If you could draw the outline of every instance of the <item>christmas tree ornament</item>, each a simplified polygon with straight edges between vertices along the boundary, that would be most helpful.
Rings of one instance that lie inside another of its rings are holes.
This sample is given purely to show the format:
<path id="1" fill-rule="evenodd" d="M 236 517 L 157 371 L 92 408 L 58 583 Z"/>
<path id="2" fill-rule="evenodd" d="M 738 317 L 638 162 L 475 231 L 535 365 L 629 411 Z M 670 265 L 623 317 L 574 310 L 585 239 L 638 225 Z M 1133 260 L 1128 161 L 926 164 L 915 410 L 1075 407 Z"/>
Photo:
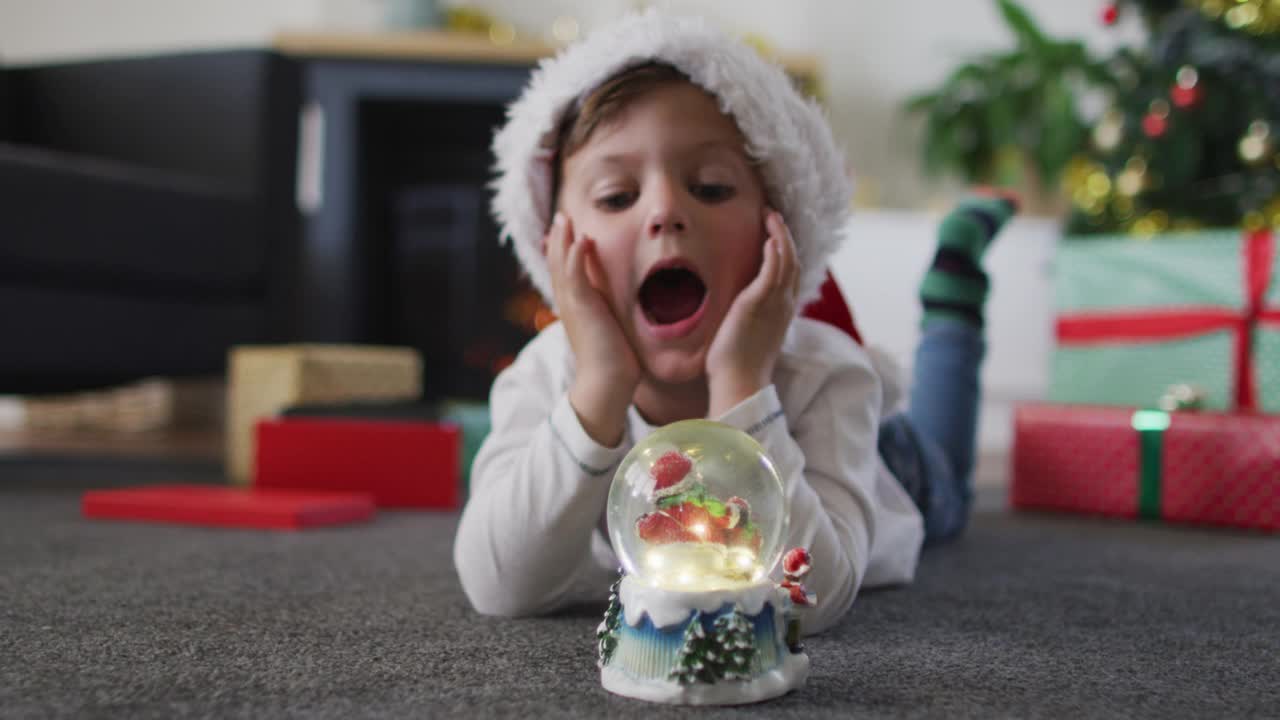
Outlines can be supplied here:
<path id="1" fill-rule="evenodd" d="M 1270 199 L 1263 207 L 1261 211 L 1264 217 L 1265 222 L 1273 229 L 1280 229 L 1280 193 Z"/>
<path id="2" fill-rule="evenodd" d="M 1143 117 L 1142 125 L 1144 133 L 1150 138 L 1157 139 L 1163 136 L 1167 132 L 1170 107 L 1168 103 L 1162 99 L 1151 100 L 1147 114 Z"/>
<path id="3" fill-rule="evenodd" d="M 1269 124 L 1263 120 L 1256 120 L 1251 122 L 1244 136 L 1238 144 L 1238 152 L 1242 161 L 1251 166 L 1261 166 L 1270 157 L 1274 150 L 1274 141 L 1271 135 Z"/>
<path id="4" fill-rule="evenodd" d="M 1229 0 L 1201 0 L 1200 7 L 1202 14 L 1209 19 L 1219 19 L 1225 10 L 1224 4 Z"/>
<path id="5" fill-rule="evenodd" d="M 1108 26 L 1113 25 L 1118 21 L 1119 15 L 1119 9 L 1117 4 L 1113 2 L 1105 4 L 1101 12 L 1101 18 L 1103 23 Z"/>
<path id="6" fill-rule="evenodd" d="M 788 509 L 781 479 L 764 449 L 748 435 L 725 424 L 693 419 L 662 427 L 634 447 L 620 464 L 610 489 L 607 510 L 608 532 L 624 573 L 611 589 L 610 605 L 596 633 L 602 685 L 612 693 L 661 703 L 734 705 L 774 698 L 800 686 L 808 676 L 809 660 L 799 644 L 803 609 L 818 601 L 800 582 L 812 564 L 808 551 L 796 547 L 783 558 L 782 545 L 787 535 Z M 776 584 L 769 576 L 782 558 L 784 581 Z"/>
<path id="7" fill-rule="evenodd" d="M 1169 224 L 1169 219 L 1166 212 L 1159 210 L 1152 210 L 1134 221 L 1129 232 L 1140 239 L 1148 240 L 1167 229 Z"/>
<path id="8" fill-rule="evenodd" d="M 1202 96 L 1202 89 L 1199 83 L 1199 73 L 1195 68 L 1189 65 L 1184 65 L 1178 70 L 1174 84 L 1170 91 L 1170 99 L 1175 107 L 1186 109 L 1196 106 L 1200 101 Z"/>
<path id="9" fill-rule="evenodd" d="M 1225 19 L 1230 28 L 1240 30 L 1250 30 L 1260 20 L 1261 16 L 1259 7 L 1255 3 L 1244 2 L 1235 6 L 1225 13 Z"/>
<path id="10" fill-rule="evenodd" d="M 1134 210 L 1134 203 L 1132 197 L 1118 196 L 1113 197 L 1110 208 L 1113 217 L 1118 221 L 1123 222 L 1132 218 Z"/>
<path id="11" fill-rule="evenodd" d="M 1127 161 L 1124 169 L 1117 177 L 1115 185 L 1117 193 L 1131 198 L 1141 193 L 1147 184 L 1147 163 L 1141 156 L 1134 156 Z"/>
<path id="12" fill-rule="evenodd" d="M 1109 109 L 1103 116 L 1095 127 L 1093 133 L 1093 141 L 1098 150 L 1107 153 L 1115 149 L 1123 139 L 1124 117 L 1122 113 L 1115 109 Z"/>

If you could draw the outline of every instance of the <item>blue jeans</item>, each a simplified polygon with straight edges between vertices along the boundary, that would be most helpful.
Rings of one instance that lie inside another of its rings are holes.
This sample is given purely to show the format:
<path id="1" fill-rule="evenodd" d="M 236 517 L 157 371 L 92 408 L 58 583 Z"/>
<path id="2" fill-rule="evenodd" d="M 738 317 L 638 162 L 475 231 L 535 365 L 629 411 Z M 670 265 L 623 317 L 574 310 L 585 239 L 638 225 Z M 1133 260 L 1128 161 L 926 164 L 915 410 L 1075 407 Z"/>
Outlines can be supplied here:
<path id="1" fill-rule="evenodd" d="M 981 328 L 957 319 L 939 318 L 926 323 L 916 354 L 909 409 L 886 419 L 879 428 L 878 449 L 886 464 L 907 491 L 923 515 L 926 545 L 954 538 L 962 532 L 967 524 L 973 500 L 973 473 L 980 394 L 980 368 L 986 350 Z"/>

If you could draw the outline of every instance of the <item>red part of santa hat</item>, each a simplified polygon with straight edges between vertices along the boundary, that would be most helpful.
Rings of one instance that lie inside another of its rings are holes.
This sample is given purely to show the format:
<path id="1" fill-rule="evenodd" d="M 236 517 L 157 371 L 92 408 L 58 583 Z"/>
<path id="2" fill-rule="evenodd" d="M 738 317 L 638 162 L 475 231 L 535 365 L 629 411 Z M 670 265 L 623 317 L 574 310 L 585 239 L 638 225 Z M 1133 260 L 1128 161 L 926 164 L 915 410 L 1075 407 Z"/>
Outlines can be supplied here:
<path id="1" fill-rule="evenodd" d="M 655 480 L 651 497 L 655 500 L 679 494 L 689 490 L 693 484 L 693 478 L 690 473 L 693 465 L 692 459 L 680 452 L 672 450 L 659 457 L 650 468 L 650 475 Z"/>
<path id="2" fill-rule="evenodd" d="M 783 556 L 783 570 L 786 575 L 799 577 L 804 575 L 810 570 L 811 564 L 811 558 L 809 552 L 804 548 L 798 547 L 790 550 Z"/>

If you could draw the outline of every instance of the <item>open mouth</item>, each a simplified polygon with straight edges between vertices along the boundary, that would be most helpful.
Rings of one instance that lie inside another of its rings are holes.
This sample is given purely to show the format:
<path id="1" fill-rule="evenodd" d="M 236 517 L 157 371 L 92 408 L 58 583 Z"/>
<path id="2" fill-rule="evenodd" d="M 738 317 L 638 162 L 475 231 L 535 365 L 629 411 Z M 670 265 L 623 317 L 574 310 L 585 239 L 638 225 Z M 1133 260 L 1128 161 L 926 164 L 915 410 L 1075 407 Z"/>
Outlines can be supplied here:
<path id="1" fill-rule="evenodd" d="M 654 269 L 642 284 L 639 293 L 640 305 L 647 319 L 656 326 L 666 326 L 676 324 L 693 316 L 702 305 L 706 296 L 706 286 L 698 274 L 688 267 L 676 264 Z"/>

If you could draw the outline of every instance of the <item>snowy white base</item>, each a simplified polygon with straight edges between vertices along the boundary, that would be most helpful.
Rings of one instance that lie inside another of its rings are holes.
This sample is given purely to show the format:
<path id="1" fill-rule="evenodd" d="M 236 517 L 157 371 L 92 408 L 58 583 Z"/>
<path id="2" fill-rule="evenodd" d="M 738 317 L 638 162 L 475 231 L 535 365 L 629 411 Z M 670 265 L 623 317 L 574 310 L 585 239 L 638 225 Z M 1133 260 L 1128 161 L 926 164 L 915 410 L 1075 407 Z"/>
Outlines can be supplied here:
<path id="1" fill-rule="evenodd" d="M 601 670 L 601 682 L 605 689 L 618 695 L 651 702 L 692 705 L 736 705 L 753 703 L 775 698 L 803 685 L 809 672 L 809 657 L 803 653 L 786 655 L 780 665 L 747 681 L 724 681 L 714 684 L 694 683 L 683 685 L 674 681 L 640 681 L 632 678 L 622 671 L 608 665 Z"/>

